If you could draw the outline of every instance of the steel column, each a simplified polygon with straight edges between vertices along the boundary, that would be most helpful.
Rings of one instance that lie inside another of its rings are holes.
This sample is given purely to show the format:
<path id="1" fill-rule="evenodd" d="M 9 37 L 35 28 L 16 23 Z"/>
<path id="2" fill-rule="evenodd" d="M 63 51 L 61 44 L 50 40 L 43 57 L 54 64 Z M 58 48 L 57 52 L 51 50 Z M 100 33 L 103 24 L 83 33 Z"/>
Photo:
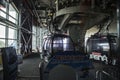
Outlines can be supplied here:
<path id="1" fill-rule="evenodd" d="M 22 9 L 20 8 L 19 13 L 19 21 L 18 26 L 19 24 L 18 28 L 17 26 L 18 32 L 17 36 L 18 34 L 17 38 L 18 40 L 17 43 L 18 41 L 17 47 L 18 45 L 18 52 L 17 50 L 18 54 L 21 54 L 21 13 Z M 23 7 L 22 6 L 22 4 L 20 2 L 20 7 Z"/>
<path id="2" fill-rule="evenodd" d="M 8 38 L 8 36 L 9 30 L 8 32 L 9 28 L 8 30 L 8 23 L 6 26 L 5 34 L 5 38 Z M 7 2 L 6 10 L 7 8 L 6 13 L 9 13 L 9 4 Z M 8 47 L 8 39 L 5 39 L 5 47 Z M 6 19 L 8 20 L 9 19 L 9 15 L 6 15 Z"/>
<path id="3" fill-rule="evenodd" d="M 118 48 L 118 55 L 120 52 L 120 5 L 119 0 L 117 0 L 117 31 L 118 43 L 117 50 Z"/>

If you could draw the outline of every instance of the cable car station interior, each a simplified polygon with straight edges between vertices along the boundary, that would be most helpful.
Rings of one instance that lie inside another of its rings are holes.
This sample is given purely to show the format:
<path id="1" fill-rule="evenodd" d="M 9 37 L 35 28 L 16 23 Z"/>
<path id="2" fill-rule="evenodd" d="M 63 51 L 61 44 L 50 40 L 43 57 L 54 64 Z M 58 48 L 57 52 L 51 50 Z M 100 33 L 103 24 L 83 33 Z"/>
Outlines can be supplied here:
<path id="1" fill-rule="evenodd" d="M 0 0 L 0 80 L 120 80 L 120 4 L 119 0 Z"/>

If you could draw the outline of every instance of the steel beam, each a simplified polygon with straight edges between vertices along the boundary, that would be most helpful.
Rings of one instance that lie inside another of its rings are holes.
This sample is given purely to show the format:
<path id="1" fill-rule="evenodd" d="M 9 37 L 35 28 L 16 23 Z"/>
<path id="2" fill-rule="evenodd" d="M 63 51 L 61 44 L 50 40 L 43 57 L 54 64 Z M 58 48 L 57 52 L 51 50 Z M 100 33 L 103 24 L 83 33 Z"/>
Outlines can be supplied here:
<path id="1" fill-rule="evenodd" d="M 80 13 L 82 17 L 83 13 L 85 15 L 91 14 L 100 15 L 98 14 L 105 15 L 110 15 L 106 13 L 97 12 L 93 11 L 91 11 L 91 7 L 87 6 L 75 6 L 73 7 L 69 7 L 62 9 L 61 9 L 55 13 L 54 17 L 53 15 L 53 19 L 54 19 L 62 15 L 68 14 L 79 13 Z"/>
<path id="2" fill-rule="evenodd" d="M 85 24 L 86 29 L 89 29 L 95 25 L 99 24 L 104 20 L 105 16 L 103 15 L 98 15 L 97 17 L 88 19 L 86 22 L 88 24 Z"/>
<path id="3" fill-rule="evenodd" d="M 58 27 L 59 29 L 63 29 L 68 23 L 70 19 L 72 16 L 72 14 L 66 14 L 61 22 L 61 23 Z"/>
<path id="4" fill-rule="evenodd" d="M 85 12 L 86 10 L 82 8 L 80 10 L 80 6 L 76 6 L 74 7 L 70 7 L 62 9 L 56 12 L 56 13 L 54 17 L 55 18 L 62 15 L 75 13 L 80 12 Z M 84 7 L 86 7 L 85 5 Z"/>

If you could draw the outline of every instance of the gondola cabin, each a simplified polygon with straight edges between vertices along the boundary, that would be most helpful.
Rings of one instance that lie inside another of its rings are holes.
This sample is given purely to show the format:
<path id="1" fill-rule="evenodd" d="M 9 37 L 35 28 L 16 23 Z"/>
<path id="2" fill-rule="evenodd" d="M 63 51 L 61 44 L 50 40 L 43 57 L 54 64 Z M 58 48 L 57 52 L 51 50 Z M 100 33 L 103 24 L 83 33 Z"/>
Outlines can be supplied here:
<path id="1" fill-rule="evenodd" d="M 106 35 L 98 34 L 94 34 L 96 35 L 93 35 L 88 39 L 86 49 L 88 54 L 90 54 L 90 59 L 96 60 L 97 61 L 101 61 L 107 63 L 111 62 L 108 60 L 110 59 L 116 55 L 116 49 L 117 51 L 116 42 L 116 36 L 108 34 Z"/>
<path id="2" fill-rule="evenodd" d="M 58 34 L 54 34 L 50 36 L 48 36 L 44 39 L 43 48 L 43 55 L 48 56 L 46 55 L 52 56 L 57 52 L 71 51 L 72 51 L 76 50 L 74 49 L 74 45 L 72 40 L 68 35 Z"/>
<path id="3" fill-rule="evenodd" d="M 68 76 L 66 76 L 70 79 L 68 80 L 75 80 L 81 76 L 88 77 L 88 70 L 93 68 L 92 62 L 89 59 L 84 53 L 77 51 L 75 51 L 75 48 L 72 40 L 68 35 L 58 34 L 54 34 L 50 36 L 48 36 L 44 39 L 43 48 L 43 60 L 44 61 L 40 62 L 39 66 L 40 72 L 40 76 L 42 76 L 40 80 L 53 80 L 54 79 L 49 79 L 51 74 L 52 74 L 52 76 L 58 75 L 62 75 L 64 73 L 65 67 L 66 65 L 68 70 L 69 67 L 70 68 L 74 70 L 73 72 L 75 73 L 74 76 L 75 79 L 73 79 Z M 57 72 L 57 74 L 53 71 L 55 70 L 56 71 L 60 71 L 64 72 L 62 73 Z M 62 77 L 58 77 L 58 80 L 62 79 L 60 78 Z M 83 74 L 79 74 L 80 71 Z M 79 77 L 76 77 L 76 75 L 79 75 Z M 63 66 L 61 67 L 58 66 Z M 69 74 L 68 72 L 67 74 Z M 54 75 L 53 74 L 54 72 Z"/>

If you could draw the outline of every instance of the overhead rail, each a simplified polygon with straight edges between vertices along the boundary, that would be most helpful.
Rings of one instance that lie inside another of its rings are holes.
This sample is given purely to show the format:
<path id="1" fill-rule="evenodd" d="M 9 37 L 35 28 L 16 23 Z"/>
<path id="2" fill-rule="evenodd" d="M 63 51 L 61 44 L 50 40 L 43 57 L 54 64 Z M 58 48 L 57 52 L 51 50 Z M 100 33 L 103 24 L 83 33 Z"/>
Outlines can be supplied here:
<path id="1" fill-rule="evenodd" d="M 82 17 L 87 17 L 88 15 L 87 21 L 90 20 L 90 22 L 87 22 L 91 25 L 89 26 L 95 26 L 93 25 L 97 24 L 102 21 L 105 17 L 106 16 L 111 16 L 111 14 L 114 14 L 109 11 L 111 10 L 106 8 L 109 8 L 108 7 L 107 5 L 110 5 L 110 8 L 115 8 L 111 6 L 113 5 L 108 4 L 108 2 L 107 2 L 104 0 L 99 1 L 99 0 L 98 1 L 92 0 L 82 0 L 84 1 L 78 0 L 56 0 L 56 13 L 54 13 L 53 17 L 53 21 L 55 21 L 55 20 L 60 18 L 61 16 L 64 17 L 66 16 L 64 15 L 70 14 L 74 14 L 72 15 L 77 14 L 78 14 Z M 94 20 L 97 20 L 97 21 L 94 22 L 94 24 L 92 24 Z M 63 7 L 60 7 L 61 4 Z M 106 9 L 108 9 L 106 11 L 105 9 Z M 110 4 L 111 2 L 109 1 Z M 97 6 L 100 5 L 102 6 Z M 89 25 L 84 25 L 87 26 Z M 102 15 L 102 19 L 101 17 Z M 100 19 L 98 20 L 96 19 Z M 60 25 L 62 25 L 61 23 Z"/>
<path id="2" fill-rule="evenodd" d="M 54 14 L 53 18 L 54 20 L 57 16 L 58 17 L 62 15 L 69 14 L 78 13 L 82 15 L 80 16 L 86 16 L 88 14 L 92 14 L 90 15 L 94 14 L 92 15 L 96 14 L 101 15 L 99 14 L 104 15 L 108 15 L 109 17 L 109 14 L 107 13 L 97 12 L 91 11 L 91 8 L 87 6 L 72 6 L 74 7 L 69 7 L 62 9 L 61 9 Z M 84 7 L 84 8 L 83 9 L 83 7 Z"/>

